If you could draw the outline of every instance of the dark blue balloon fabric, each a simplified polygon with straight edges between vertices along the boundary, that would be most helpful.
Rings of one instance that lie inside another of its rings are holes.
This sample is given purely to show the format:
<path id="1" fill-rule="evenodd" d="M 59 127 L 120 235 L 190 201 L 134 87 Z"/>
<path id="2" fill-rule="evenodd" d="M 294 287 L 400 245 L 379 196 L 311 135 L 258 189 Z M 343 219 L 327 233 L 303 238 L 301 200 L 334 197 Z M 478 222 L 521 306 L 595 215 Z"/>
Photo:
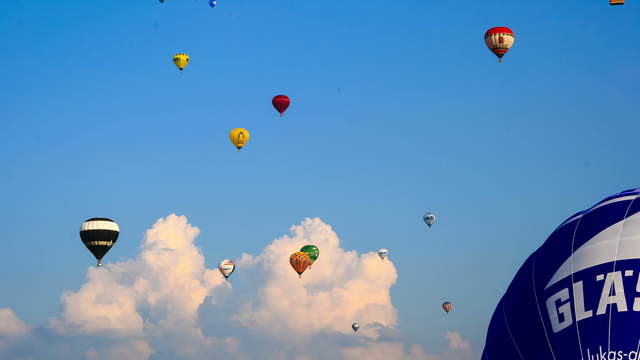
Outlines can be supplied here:
<path id="1" fill-rule="evenodd" d="M 490 323 L 482 360 L 640 360 L 640 248 L 640 189 L 632 189 L 610 196 L 591 207 L 570 217 L 553 232 L 541 247 L 528 258 L 517 273 L 496 308 Z"/>

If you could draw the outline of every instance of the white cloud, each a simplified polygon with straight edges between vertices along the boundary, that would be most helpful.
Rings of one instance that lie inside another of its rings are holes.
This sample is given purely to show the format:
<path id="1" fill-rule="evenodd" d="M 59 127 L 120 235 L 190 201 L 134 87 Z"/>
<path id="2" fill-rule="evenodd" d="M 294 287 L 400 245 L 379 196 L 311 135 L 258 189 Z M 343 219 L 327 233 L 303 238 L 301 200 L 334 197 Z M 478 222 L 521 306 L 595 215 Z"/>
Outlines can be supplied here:
<path id="1" fill-rule="evenodd" d="M 117 345 L 110 350 L 108 360 L 146 360 L 150 357 L 153 352 L 149 345 L 143 341 L 132 341 L 130 342 L 122 343 Z"/>
<path id="2" fill-rule="evenodd" d="M 0 308 L 0 337 L 19 336 L 25 335 L 28 331 L 28 327 L 15 315 L 11 309 L 5 308 Z"/>
<path id="3" fill-rule="evenodd" d="M 465 352 L 470 350 L 470 344 L 468 340 L 463 339 L 461 335 L 459 333 L 451 331 L 447 332 L 446 337 L 449 341 L 449 348 L 452 349 L 458 350 L 465 351 Z"/>
<path id="4" fill-rule="evenodd" d="M 428 354 L 418 345 L 409 346 L 390 339 L 397 324 L 397 311 L 392 302 L 390 291 L 398 276 L 392 260 L 381 261 L 374 251 L 362 254 L 343 249 L 335 232 L 318 218 L 308 218 L 291 228 L 291 235 L 275 239 L 257 256 L 242 254 L 230 286 L 216 269 L 206 269 L 203 254 L 194 244 L 200 231 L 181 216 L 171 215 L 160 219 L 146 232 L 138 258 L 133 260 L 106 264 L 103 268 L 89 268 L 86 282 L 76 291 L 62 293 L 62 313 L 46 325 L 31 332 L 9 309 L 0 309 L 0 335 L 22 336 L 25 341 L 6 343 L 12 346 L 15 356 L 8 356 L 0 337 L 0 358 L 29 358 L 106 360 L 149 359 L 204 359 L 219 358 L 243 360 L 254 359 L 297 360 L 344 359 L 469 360 L 470 343 L 454 332 L 447 333 L 449 348 L 437 356 Z M 314 244 L 320 248 L 320 259 L 299 279 L 289 264 L 289 255 L 307 244 Z M 357 334 L 350 329 L 353 322 L 361 324 Z"/>
<path id="5" fill-rule="evenodd" d="M 89 268 L 86 282 L 77 292 L 65 292 L 62 296 L 63 312 L 60 317 L 50 321 L 51 328 L 63 335 L 91 335 L 115 339 L 128 339 L 132 337 L 152 339 L 170 338 L 159 346 L 188 358 L 202 349 L 220 345 L 233 347 L 236 343 L 205 337 L 198 325 L 198 309 L 217 287 L 226 283 L 217 270 L 205 268 L 204 257 L 194 242 L 200 231 L 186 222 L 186 217 L 173 214 L 158 220 L 146 234 L 137 260 L 107 264 L 102 268 Z M 118 343 L 108 352 L 116 358 L 131 354 L 133 358 L 148 358 L 152 350 L 148 343 L 141 341 Z"/>
<path id="6" fill-rule="evenodd" d="M 390 359 L 397 360 L 436 360 L 440 359 L 432 355 L 426 354 L 420 346 L 414 345 L 410 348 L 409 353 L 405 352 L 404 346 L 400 343 L 388 342 L 381 342 L 377 343 L 370 343 L 366 346 L 358 347 L 351 347 L 343 349 L 342 355 L 345 360 L 357 360 L 361 359 L 374 360 L 386 360 Z"/>
<path id="7" fill-rule="evenodd" d="M 436 355 L 426 353 L 420 345 L 412 345 L 406 352 L 404 345 L 398 342 L 370 342 L 363 346 L 343 348 L 342 353 L 344 360 L 354 360 L 358 359 L 379 360 L 387 359 L 402 360 L 471 360 L 470 345 L 469 341 L 464 339 L 459 333 L 448 331 L 445 336 L 449 343 L 449 348 L 440 354 Z"/>
<path id="8" fill-rule="evenodd" d="M 238 264 L 239 268 L 259 277 L 261 282 L 253 301 L 244 305 L 236 319 L 246 326 L 257 328 L 273 335 L 290 339 L 295 336 L 297 341 L 302 341 L 306 337 L 326 331 L 352 335 L 351 324 L 357 321 L 361 326 L 357 335 L 377 339 L 381 327 L 394 327 L 397 322 L 397 311 L 391 302 L 390 289 L 397 279 L 397 273 L 392 261 L 381 261 L 374 251 L 360 255 L 353 251 L 346 251 L 340 247 L 340 240 L 331 227 L 317 218 L 307 218 L 300 225 L 291 227 L 291 236 L 284 236 L 275 240 L 257 257 L 244 254 Z M 321 251 L 317 262 L 299 278 L 289 264 L 289 256 L 306 244 L 316 245 Z"/>
<path id="9" fill-rule="evenodd" d="M 11 309 L 5 308 L 0 308 L 0 356 L 3 350 L 18 341 L 27 334 L 29 330 L 27 326 L 15 315 Z"/>

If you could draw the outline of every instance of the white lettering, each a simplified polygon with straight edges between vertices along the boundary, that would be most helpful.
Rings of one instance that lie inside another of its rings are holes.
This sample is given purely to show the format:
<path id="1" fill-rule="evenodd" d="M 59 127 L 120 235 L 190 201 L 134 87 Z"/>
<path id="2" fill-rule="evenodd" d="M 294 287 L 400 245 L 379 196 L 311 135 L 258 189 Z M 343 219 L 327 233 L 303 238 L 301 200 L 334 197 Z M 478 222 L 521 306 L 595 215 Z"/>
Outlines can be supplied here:
<path id="1" fill-rule="evenodd" d="M 633 305 L 633 311 L 640 311 L 640 299 L 639 297 L 635 297 Z M 636 288 L 636 292 L 640 292 L 640 274 L 639 272 Z"/>
<path id="2" fill-rule="evenodd" d="M 574 307 L 575 311 L 576 318 L 576 322 L 586 319 L 592 316 L 593 313 L 592 310 L 585 310 L 585 306 L 583 286 L 583 281 L 578 282 L 573 284 Z"/>
<path id="3" fill-rule="evenodd" d="M 622 273 L 619 271 L 613 272 L 607 274 L 601 295 L 596 315 L 600 315 L 606 312 L 609 305 L 616 305 L 619 312 L 623 312 L 628 310 L 624 292 L 622 277 Z"/>
<path id="4" fill-rule="evenodd" d="M 546 304 L 552 327 L 554 333 L 556 333 L 571 325 L 573 323 L 571 310 L 571 306 L 569 301 L 569 292 L 568 288 L 564 288 L 554 295 L 547 299 Z M 564 304 L 556 308 L 556 301 L 566 302 Z M 561 322 L 559 318 L 559 314 L 562 315 L 563 319 Z"/>

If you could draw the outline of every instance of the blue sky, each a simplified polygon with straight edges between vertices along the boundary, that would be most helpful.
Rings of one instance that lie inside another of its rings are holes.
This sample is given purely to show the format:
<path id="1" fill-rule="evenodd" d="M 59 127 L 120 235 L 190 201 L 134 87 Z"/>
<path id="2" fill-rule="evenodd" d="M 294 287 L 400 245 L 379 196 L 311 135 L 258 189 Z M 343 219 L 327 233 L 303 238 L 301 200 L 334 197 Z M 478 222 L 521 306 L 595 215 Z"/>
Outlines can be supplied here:
<path id="1" fill-rule="evenodd" d="M 93 259 L 77 238 L 81 221 L 94 216 L 112 217 L 121 225 L 122 235 L 105 262 L 135 258 L 144 233 L 159 218 L 176 212 L 202 231 L 197 241 L 211 269 L 223 258 L 238 259 L 243 252 L 255 254 L 306 217 L 319 217 L 339 234 L 344 249 L 366 252 L 386 246 L 400 276 L 390 292 L 399 314 L 398 333 L 403 342 L 437 350 L 445 347 L 444 331 L 457 330 L 480 352 L 492 310 L 522 261 L 568 216 L 610 194 L 639 185 L 640 168 L 635 166 L 640 103 L 637 99 L 640 76 L 640 3 L 631 0 L 623 6 L 610 7 L 607 1 L 361 1 L 339 2 L 219 0 L 214 10 L 203 0 L 69 2 L 7 1 L 0 4 L 0 30 L 4 35 L 0 133 L 0 220 L 0 308 L 10 308 L 27 324 L 34 327 L 59 313 L 61 293 L 79 288 Z M 516 42 L 502 64 L 484 47 L 483 34 L 491 26 L 507 26 L 515 31 Z M 249 144 L 238 154 L 227 139 L 228 130 L 241 126 L 252 132 Z M 289 94 L 293 104 L 281 119 L 269 104 L 273 95 Z M 170 61 L 174 53 L 185 51 L 192 59 L 182 75 Z M 428 231 L 420 218 L 426 210 L 438 214 L 437 224 Z M 455 311 L 444 317 L 439 306 L 443 300 L 453 300 Z"/>

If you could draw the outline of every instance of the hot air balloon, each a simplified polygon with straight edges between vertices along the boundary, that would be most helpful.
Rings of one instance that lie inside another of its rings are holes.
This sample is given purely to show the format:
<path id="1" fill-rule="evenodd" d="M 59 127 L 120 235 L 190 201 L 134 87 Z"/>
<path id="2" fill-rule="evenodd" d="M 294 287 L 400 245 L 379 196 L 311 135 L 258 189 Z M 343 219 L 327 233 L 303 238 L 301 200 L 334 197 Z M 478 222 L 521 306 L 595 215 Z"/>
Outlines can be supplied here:
<path id="1" fill-rule="evenodd" d="M 230 275 L 234 272 L 235 268 L 235 264 L 230 260 L 226 259 L 219 263 L 218 268 L 218 269 L 223 276 L 227 279 L 228 279 Z"/>
<path id="2" fill-rule="evenodd" d="M 181 71 L 187 66 L 190 60 L 190 58 L 187 54 L 183 53 L 178 53 L 173 57 L 173 61 L 174 63 L 179 69 Z"/>
<path id="3" fill-rule="evenodd" d="M 610 5 L 622 5 L 624 4 L 624 0 L 610 0 Z"/>
<path id="4" fill-rule="evenodd" d="M 209 0 L 209 5 L 212 9 L 213 8 L 217 5 L 217 1 L 215 0 Z"/>
<path id="5" fill-rule="evenodd" d="M 423 220 L 429 227 L 430 228 L 435 222 L 435 214 L 431 213 L 427 213 L 423 216 Z"/>
<path id="6" fill-rule="evenodd" d="M 499 59 L 499 62 L 502 62 L 502 58 L 508 51 L 512 46 L 514 42 L 514 34 L 512 30 L 506 27 L 494 27 L 486 31 L 484 39 L 487 46 Z"/>
<path id="7" fill-rule="evenodd" d="M 352 326 L 353 331 L 356 332 L 357 332 L 360 326 L 358 323 L 353 323 Z"/>
<path id="8" fill-rule="evenodd" d="M 318 259 L 319 255 L 319 250 L 316 246 L 312 245 L 304 245 L 300 250 L 300 251 L 308 254 L 310 259 L 310 263 L 309 266 L 313 265 L 314 262 Z"/>
<path id="9" fill-rule="evenodd" d="M 452 307 L 452 303 L 447 301 L 442 304 L 442 307 L 445 312 L 448 313 L 451 311 Z"/>
<path id="10" fill-rule="evenodd" d="M 230 140 L 233 144 L 238 150 L 239 151 L 248 141 L 250 137 L 250 136 L 249 132 L 245 129 L 241 128 L 234 128 L 229 134 L 229 136 Z"/>
<path id="11" fill-rule="evenodd" d="M 284 95 L 277 95 L 272 99 L 272 103 L 275 109 L 280 113 L 280 114 L 282 118 L 283 114 L 290 104 L 290 99 L 288 96 Z"/>
<path id="12" fill-rule="evenodd" d="M 591 360 L 622 359 L 638 359 L 638 342 L 640 338 L 640 300 L 639 296 L 640 252 L 640 189 L 632 189 L 607 197 L 592 206 L 569 217 L 555 229 L 541 246 L 530 255 L 516 274 L 497 306 L 489 325 L 482 359 L 580 359 Z"/>
<path id="13" fill-rule="evenodd" d="M 290 257 L 290 263 L 293 268 L 298 274 L 300 278 L 302 274 L 307 268 L 310 264 L 311 260 L 308 254 L 304 252 L 295 252 Z"/>
<path id="14" fill-rule="evenodd" d="M 384 261 L 385 259 L 388 255 L 388 250 L 383 248 L 382 248 L 377 251 L 378 256 Z"/>
<path id="15" fill-rule="evenodd" d="M 119 234 L 119 227 L 117 223 L 110 219 L 106 218 L 92 218 L 83 222 L 80 231 L 80 238 L 84 244 L 95 257 L 97 260 L 97 267 L 102 266 L 101 261 L 104 256 L 117 241 Z"/>

